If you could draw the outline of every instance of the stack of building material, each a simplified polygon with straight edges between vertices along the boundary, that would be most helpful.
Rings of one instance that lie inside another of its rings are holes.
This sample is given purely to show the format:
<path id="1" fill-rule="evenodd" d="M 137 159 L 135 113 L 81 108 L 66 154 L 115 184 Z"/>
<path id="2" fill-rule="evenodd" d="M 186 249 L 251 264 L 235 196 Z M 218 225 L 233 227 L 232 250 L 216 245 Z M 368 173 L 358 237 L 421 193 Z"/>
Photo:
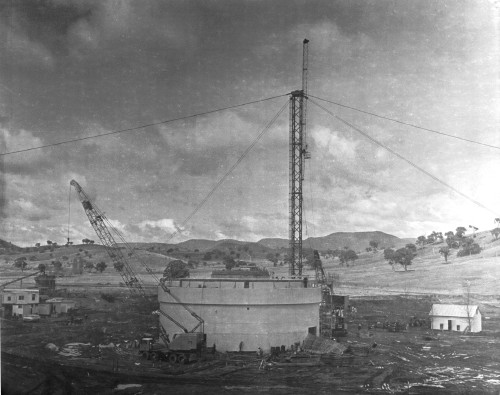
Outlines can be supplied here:
<path id="1" fill-rule="evenodd" d="M 303 343 L 303 348 L 304 350 L 314 354 L 329 354 L 342 355 L 346 349 L 344 345 L 336 342 L 336 341 L 320 337 L 310 334 L 309 333 Z"/>

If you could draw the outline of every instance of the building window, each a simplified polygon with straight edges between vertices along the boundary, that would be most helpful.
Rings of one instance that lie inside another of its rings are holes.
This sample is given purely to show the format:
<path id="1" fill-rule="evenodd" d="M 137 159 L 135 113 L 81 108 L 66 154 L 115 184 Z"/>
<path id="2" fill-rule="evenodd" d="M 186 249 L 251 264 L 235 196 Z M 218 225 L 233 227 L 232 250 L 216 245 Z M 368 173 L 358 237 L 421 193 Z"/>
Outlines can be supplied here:
<path id="1" fill-rule="evenodd" d="M 460 331 L 460 325 L 457 325 L 457 331 Z"/>
<path id="2" fill-rule="evenodd" d="M 7 301 L 11 301 L 11 296 L 7 296 Z"/>
<path id="3" fill-rule="evenodd" d="M 249 281 L 245 281 L 244 284 L 244 288 L 249 288 Z"/>
<path id="4" fill-rule="evenodd" d="M 24 295 L 20 295 L 18 298 L 18 300 L 24 300 Z"/>
<path id="5" fill-rule="evenodd" d="M 32 300 L 33 302 L 36 298 L 36 294 L 32 294 Z"/>
<path id="6" fill-rule="evenodd" d="M 22 305 L 18 305 L 18 309 L 22 309 Z"/>
<path id="7" fill-rule="evenodd" d="M 440 325 L 440 330 L 443 330 L 444 329 L 444 325 L 442 322 Z"/>

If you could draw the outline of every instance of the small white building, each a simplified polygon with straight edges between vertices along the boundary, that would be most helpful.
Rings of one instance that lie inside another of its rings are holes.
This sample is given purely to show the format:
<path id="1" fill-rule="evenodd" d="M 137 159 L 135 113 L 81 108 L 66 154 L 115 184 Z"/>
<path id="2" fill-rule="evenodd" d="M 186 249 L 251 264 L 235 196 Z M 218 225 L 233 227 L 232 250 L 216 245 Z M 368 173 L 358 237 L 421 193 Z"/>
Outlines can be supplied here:
<path id="1" fill-rule="evenodd" d="M 50 313 L 53 314 L 68 313 L 69 309 L 74 309 L 76 306 L 76 302 L 71 300 L 65 299 L 59 297 L 55 297 L 57 298 L 48 299 L 45 303 L 50 305 Z"/>
<path id="2" fill-rule="evenodd" d="M 477 305 L 438 304 L 433 304 L 433 305 L 429 314 L 431 318 L 431 329 L 450 331 L 464 332 L 468 328 L 469 331 L 473 333 L 477 333 L 482 331 L 482 317 Z"/>
<path id="3" fill-rule="evenodd" d="M 5 289 L 2 294 L 2 305 L 6 310 L 6 315 L 19 316 L 34 314 L 37 312 L 37 307 L 39 303 L 39 289 Z"/>

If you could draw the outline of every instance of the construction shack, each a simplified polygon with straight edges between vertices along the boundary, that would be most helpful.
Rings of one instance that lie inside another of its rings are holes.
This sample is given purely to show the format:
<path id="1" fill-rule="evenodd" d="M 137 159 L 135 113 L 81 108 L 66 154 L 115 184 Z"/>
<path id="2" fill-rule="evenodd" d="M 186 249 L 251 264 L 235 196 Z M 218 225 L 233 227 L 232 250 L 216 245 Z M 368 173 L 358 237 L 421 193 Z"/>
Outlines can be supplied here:
<path id="1" fill-rule="evenodd" d="M 433 329 L 445 331 L 468 332 L 477 333 L 482 331 L 482 317 L 478 305 L 442 304 L 433 304 L 429 314 L 431 319 L 431 328 Z"/>

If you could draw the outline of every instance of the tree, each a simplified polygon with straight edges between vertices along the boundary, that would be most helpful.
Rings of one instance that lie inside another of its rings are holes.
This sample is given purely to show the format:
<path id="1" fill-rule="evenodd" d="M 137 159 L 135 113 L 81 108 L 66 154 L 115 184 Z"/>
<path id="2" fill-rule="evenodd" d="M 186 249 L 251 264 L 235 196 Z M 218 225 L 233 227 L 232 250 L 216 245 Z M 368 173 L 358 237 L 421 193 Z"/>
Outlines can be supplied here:
<path id="1" fill-rule="evenodd" d="M 98 263 L 95 266 L 96 270 L 100 272 L 101 273 L 106 269 L 107 265 L 104 261 L 102 261 Z"/>
<path id="2" fill-rule="evenodd" d="M 500 228 L 497 227 L 492 230 L 491 229 L 491 234 L 496 238 L 494 239 L 498 239 L 498 237 L 500 234 Z"/>
<path id="3" fill-rule="evenodd" d="M 455 236 L 458 238 L 463 238 L 463 237 L 467 230 L 465 227 L 457 227 Z"/>
<path id="4" fill-rule="evenodd" d="M 451 249 L 450 251 L 450 247 L 446 246 L 447 247 L 442 247 L 439 249 L 439 253 L 444 256 L 445 262 L 446 264 L 447 262 L 447 257 L 449 256 Z"/>
<path id="5" fill-rule="evenodd" d="M 395 270 L 394 267 L 395 262 L 396 264 L 395 257 L 395 251 L 391 248 L 386 248 L 384 251 L 384 259 L 388 261 L 388 262 L 391 266 L 393 270 Z"/>
<path id="6" fill-rule="evenodd" d="M 84 269 L 88 271 L 90 273 L 95 267 L 94 268 L 94 263 L 90 261 L 86 261 L 84 265 Z"/>
<path id="7" fill-rule="evenodd" d="M 342 267 L 343 266 L 345 262 L 346 266 L 349 266 L 349 262 L 351 261 L 353 262 L 358 259 L 356 252 L 350 249 L 344 249 L 341 253 L 339 259 L 340 257 L 340 262 Z"/>
<path id="8" fill-rule="evenodd" d="M 226 270 L 230 270 L 236 266 L 236 262 L 235 261 L 232 257 L 228 256 L 226 256 L 223 258 L 223 262 L 226 268 Z"/>
<path id="9" fill-rule="evenodd" d="M 405 271 L 407 271 L 407 266 L 411 265 L 413 259 L 416 255 L 412 248 L 405 247 L 399 249 L 395 251 L 394 255 L 394 259 L 396 263 L 398 263 L 403 266 Z"/>
<path id="10" fill-rule="evenodd" d="M 374 252 L 376 252 L 379 245 L 379 242 L 375 241 L 374 242 L 373 240 L 369 242 L 369 246 L 371 247 Z"/>
<path id="11" fill-rule="evenodd" d="M 416 254 L 417 250 L 417 248 L 415 244 L 409 243 L 407 244 L 406 244 L 405 248 L 406 248 L 412 251 Z"/>
<path id="12" fill-rule="evenodd" d="M 41 262 L 38 266 L 38 271 L 42 273 L 45 273 L 46 269 L 46 265 L 42 263 Z"/>
<path id="13" fill-rule="evenodd" d="M 475 233 L 478 229 L 478 228 L 472 225 L 469 225 L 469 229 L 470 227 L 473 231 L 473 238 L 476 238 L 476 234 Z"/>
<path id="14" fill-rule="evenodd" d="M 36 243 L 35 246 L 35 247 L 39 248 L 40 247 L 40 243 Z"/>
<path id="15" fill-rule="evenodd" d="M 56 271 L 60 271 L 62 268 L 62 264 L 59 260 L 56 260 L 51 262 L 51 263 L 54 267 L 55 272 Z"/>
<path id="16" fill-rule="evenodd" d="M 424 235 L 417 237 L 417 244 L 418 244 L 423 248 L 427 241 L 427 239 Z"/>
<path id="17" fill-rule="evenodd" d="M 278 260 L 276 256 L 271 252 L 270 252 L 266 255 L 266 259 L 273 263 L 275 266 Z"/>
<path id="18" fill-rule="evenodd" d="M 124 266 L 125 266 L 123 262 L 115 262 L 114 265 L 113 265 L 116 271 L 121 272 L 123 270 Z"/>
<path id="19" fill-rule="evenodd" d="M 52 241 L 48 240 L 47 239 L 47 243 L 46 241 L 47 245 L 51 245 L 52 243 Z"/>
<path id="20" fill-rule="evenodd" d="M 478 254 L 481 252 L 481 248 L 479 244 L 475 243 L 473 239 L 469 237 L 463 239 L 461 246 L 462 247 L 457 253 L 457 257 L 470 256 L 468 255 Z"/>
<path id="21" fill-rule="evenodd" d="M 22 256 L 24 257 L 18 257 L 14 262 L 14 266 L 21 269 L 23 272 L 27 265 L 26 258 L 26 257 Z"/>
<path id="22" fill-rule="evenodd" d="M 169 262 L 166 267 L 163 274 L 163 278 L 167 280 L 171 280 L 181 278 L 188 278 L 190 274 L 189 270 L 185 262 L 181 260 L 174 260 Z"/>
<path id="23" fill-rule="evenodd" d="M 450 231 L 445 234 L 446 238 L 446 242 L 449 248 L 457 248 L 460 246 L 460 242 L 452 231 Z"/>
<path id="24" fill-rule="evenodd" d="M 468 329 L 469 331 L 473 328 L 471 328 L 471 324 L 473 317 L 473 313 L 469 310 L 471 310 L 471 302 L 472 304 L 471 295 L 471 282 L 467 279 L 463 284 L 464 293 L 465 301 L 466 314 L 468 322 L 468 328 L 466 328 L 465 331 Z"/>

